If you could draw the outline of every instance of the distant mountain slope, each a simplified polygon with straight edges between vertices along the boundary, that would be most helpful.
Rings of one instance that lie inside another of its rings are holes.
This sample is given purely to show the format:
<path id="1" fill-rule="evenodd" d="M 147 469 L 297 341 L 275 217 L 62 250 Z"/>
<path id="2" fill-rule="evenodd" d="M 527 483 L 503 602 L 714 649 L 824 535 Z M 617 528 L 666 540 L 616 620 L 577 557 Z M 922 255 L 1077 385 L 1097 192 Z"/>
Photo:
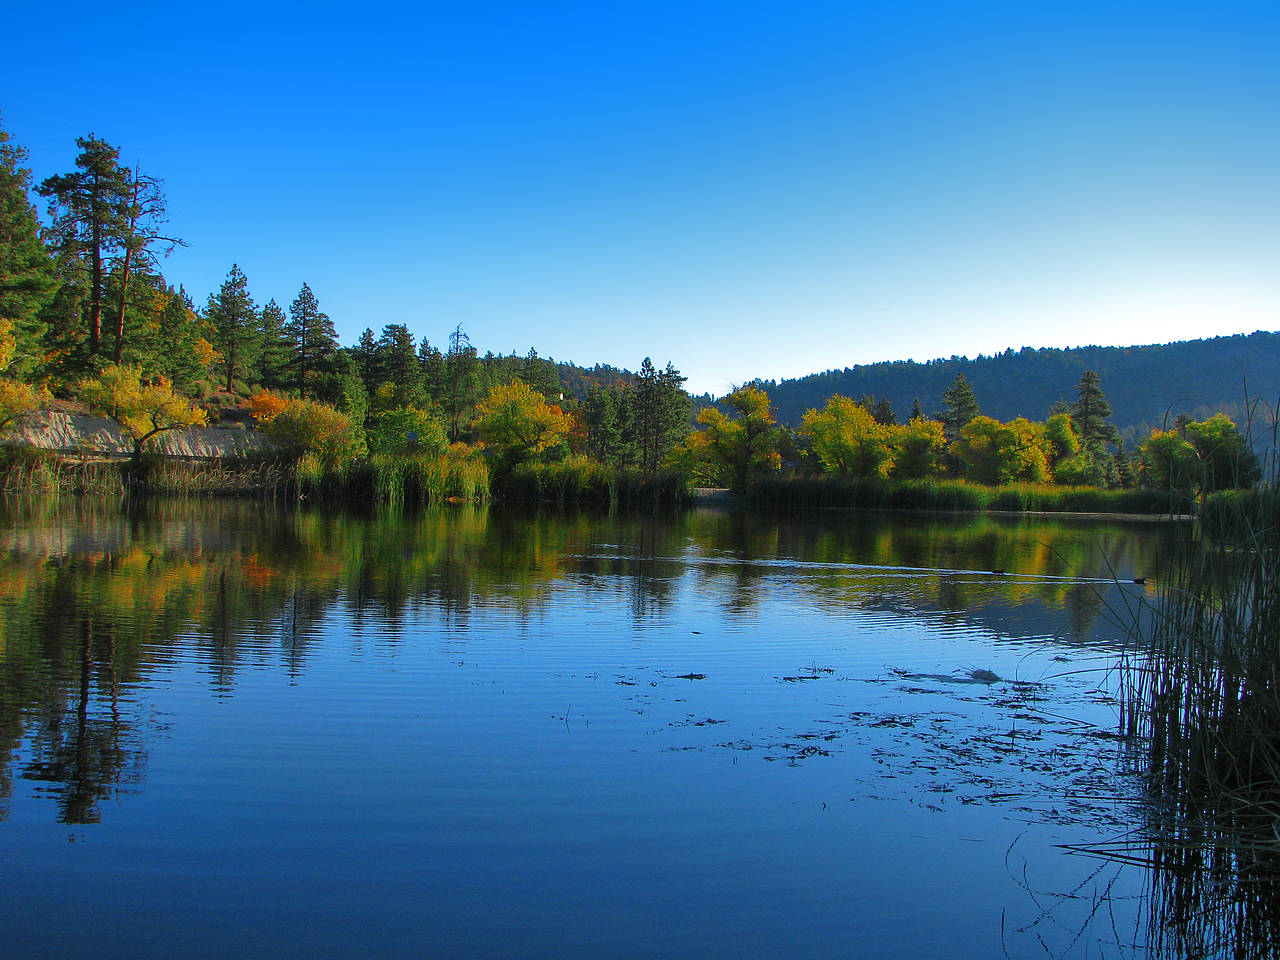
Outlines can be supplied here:
<path id="1" fill-rule="evenodd" d="M 927 415 L 940 410 L 942 393 L 960 371 L 971 381 L 983 414 L 1006 420 L 1021 416 L 1043 421 L 1050 406 L 1059 399 L 1074 400 L 1081 373 L 1088 369 L 1100 373 L 1102 389 L 1113 408 L 1113 420 L 1128 442 L 1145 437 L 1149 430 L 1185 412 L 1197 418 L 1224 411 L 1243 428 L 1246 420 L 1246 399 L 1263 401 L 1255 415 L 1255 433 L 1270 429 L 1271 410 L 1280 400 L 1280 333 L 1258 331 L 1253 334 L 1135 347 L 1025 348 L 990 357 L 941 359 L 923 363 L 911 361 L 886 362 L 831 370 L 797 379 L 753 382 L 770 393 L 779 421 L 795 427 L 807 409 L 822 406 L 833 393 L 857 399 L 867 394 L 888 398 L 900 420 L 906 420 L 917 397 Z"/>

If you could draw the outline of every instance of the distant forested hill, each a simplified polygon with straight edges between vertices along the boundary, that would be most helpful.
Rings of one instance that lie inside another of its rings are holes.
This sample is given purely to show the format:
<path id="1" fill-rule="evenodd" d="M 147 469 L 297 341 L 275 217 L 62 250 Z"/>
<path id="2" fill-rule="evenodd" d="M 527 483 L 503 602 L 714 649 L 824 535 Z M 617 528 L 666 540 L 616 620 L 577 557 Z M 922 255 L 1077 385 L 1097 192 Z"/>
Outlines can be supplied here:
<path id="1" fill-rule="evenodd" d="M 923 363 L 911 361 L 886 362 L 831 370 L 792 380 L 753 382 L 770 393 L 779 421 L 795 427 L 807 409 L 822 406 L 833 393 L 858 399 L 867 394 L 888 398 L 899 420 L 906 420 L 917 397 L 927 415 L 940 410 L 942 393 L 961 371 L 973 385 L 982 413 L 1004 421 L 1020 416 L 1042 421 L 1055 400 L 1075 400 L 1077 383 L 1085 369 L 1099 372 L 1104 393 L 1113 408 L 1113 421 L 1130 444 L 1183 412 L 1199 419 L 1219 411 L 1227 413 L 1243 429 L 1247 420 L 1246 400 L 1264 401 L 1254 413 L 1254 433 L 1270 429 L 1271 411 L 1280 399 L 1280 333 L 1258 331 L 1253 334 L 1135 347 L 1025 348 L 990 357 L 941 359 Z"/>

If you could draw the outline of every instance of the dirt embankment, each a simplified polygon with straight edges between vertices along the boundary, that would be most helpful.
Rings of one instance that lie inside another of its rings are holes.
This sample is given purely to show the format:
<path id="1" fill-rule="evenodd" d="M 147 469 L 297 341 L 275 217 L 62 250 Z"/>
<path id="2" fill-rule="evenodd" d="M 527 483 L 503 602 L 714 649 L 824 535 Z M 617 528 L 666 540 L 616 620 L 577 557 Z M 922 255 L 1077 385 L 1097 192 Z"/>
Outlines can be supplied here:
<path id="1" fill-rule="evenodd" d="M 6 434 L 4 442 L 44 448 L 61 454 L 116 457 L 129 456 L 134 448 L 132 439 L 115 420 L 85 414 L 54 411 L 43 411 L 20 418 Z M 147 442 L 146 451 L 176 458 L 209 459 L 240 457 L 268 453 L 272 447 L 259 432 L 250 429 L 219 427 L 197 427 L 162 432 Z"/>

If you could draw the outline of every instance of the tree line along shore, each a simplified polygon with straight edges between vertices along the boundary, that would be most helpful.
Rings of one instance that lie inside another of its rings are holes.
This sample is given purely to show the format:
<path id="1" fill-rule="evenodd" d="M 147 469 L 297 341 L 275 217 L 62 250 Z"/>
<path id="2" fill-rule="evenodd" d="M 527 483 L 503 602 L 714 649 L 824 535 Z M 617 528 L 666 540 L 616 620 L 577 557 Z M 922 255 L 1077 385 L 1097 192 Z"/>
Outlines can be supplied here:
<path id="1" fill-rule="evenodd" d="M 163 276 L 163 257 L 184 242 L 169 225 L 163 182 L 138 166 L 121 165 L 117 148 L 93 135 L 79 139 L 71 170 L 34 183 L 23 151 L 0 129 L 0 432 L 6 489 L 289 490 L 307 496 L 394 501 L 498 499 L 615 502 L 684 502 L 696 485 L 729 488 L 755 504 L 1169 512 L 1215 491 L 1253 486 L 1262 473 L 1248 440 L 1226 414 L 1181 418 L 1128 447 L 1120 440 L 1098 374 L 1086 370 L 1071 401 L 1059 401 L 1038 421 L 987 417 L 963 372 L 955 377 L 936 412 L 915 406 L 901 421 L 885 397 L 834 395 L 806 412 L 796 430 L 777 424 L 767 391 L 751 384 L 696 410 L 680 371 L 644 359 L 636 373 L 611 367 L 575 368 L 537 355 L 479 353 L 460 324 L 437 346 L 399 322 L 365 330 L 349 347 L 340 345 L 333 323 L 306 282 L 287 306 L 256 302 L 244 271 L 233 263 L 220 287 L 200 305 Z M 58 457 L 11 442 L 21 419 L 53 406 L 111 416 L 131 442 L 130 456 L 119 468 L 88 457 Z M 175 463 L 158 455 L 157 436 L 210 423 L 261 432 L 271 452 L 214 463 Z"/>

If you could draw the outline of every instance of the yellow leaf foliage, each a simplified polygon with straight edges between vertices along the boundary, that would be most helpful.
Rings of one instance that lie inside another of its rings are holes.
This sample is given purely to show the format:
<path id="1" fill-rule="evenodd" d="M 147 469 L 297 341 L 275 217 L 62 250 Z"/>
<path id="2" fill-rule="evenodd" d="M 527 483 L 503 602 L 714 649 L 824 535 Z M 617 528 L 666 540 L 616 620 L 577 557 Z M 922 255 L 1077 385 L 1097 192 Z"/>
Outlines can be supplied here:
<path id="1" fill-rule="evenodd" d="M 207 413 L 188 398 L 174 392 L 171 380 L 162 376 L 143 379 L 141 368 L 124 365 L 110 365 L 95 379 L 81 381 L 77 392 L 92 406 L 116 418 L 135 442 L 135 454 L 139 453 L 143 444 L 157 433 L 173 429 L 207 424 Z"/>
<path id="2" fill-rule="evenodd" d="M 572 429 L 572 419 L 558 406 L 548 403 L 542 395 L 523 382 L 517 381 L 494 387 L 478 407 L 474 427 L 487 448 L 495 452 L 498 458 L 510 462 L 518 462 L 543 452 L 562 443 Z"/>

